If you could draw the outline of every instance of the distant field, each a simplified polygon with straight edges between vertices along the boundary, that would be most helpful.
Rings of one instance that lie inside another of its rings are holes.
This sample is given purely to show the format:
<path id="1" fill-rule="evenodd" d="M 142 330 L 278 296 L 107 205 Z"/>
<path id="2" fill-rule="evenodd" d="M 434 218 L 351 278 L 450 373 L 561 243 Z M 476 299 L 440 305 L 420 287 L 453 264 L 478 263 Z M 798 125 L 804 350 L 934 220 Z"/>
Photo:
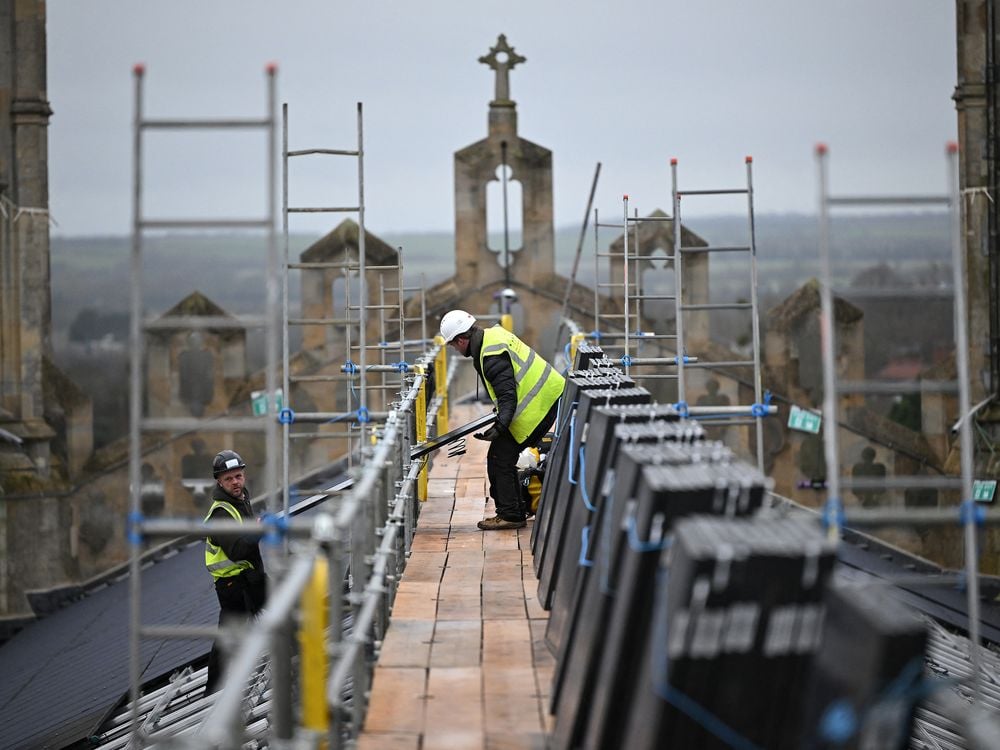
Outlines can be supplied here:
<path id="1" fill-rule="evenodd" d="M 267 245 L 261 236 L 216 234 L 149 237 L 144 240 L 144 297 L 149 311 L 163 312 L 196 288 L 232 313 L 246 313 L 262 308 Z M 840 218 L 833 224 L 832 239 L 836 259 L 835 284 L 846 285 L 859 271 L 884 262 L 901 274 L 936 260 L 947 262 L 947 218 L 932 213 Z M 57 334 L 65 330 L 82 309 L 92 306 L 105 312 L 129 310 L 129 237 L 52 238 L 53 323 Z M 756 232 L 759 266 L 759 287 L 762 297 L 784 297 L 807 279 L 818 275 L 816 218 L 796 215 L 765 215 L 757 218 Z M 454 246 L 451 232 L 380 234 L 388 244 L 403 247 L 405 284 L 418 284 L 422 273 L 428 286 L 454 273 Z M 746 258 L 727 255 L 713 256 L 711 284 L 713 296 L 739 294 L 748 289 L 749 275 Z M 745 217 L 713 217 L 694 220 L 687 226 L 713 244 L 745 244 L 747 231 Z M 564 227 L 556 232 L 556 270 L 569 276 L 580 232 L 579 227 Z M 594 231 L 587 231 L 577 279 L 590 285 L 594 279 Z M 289 240 L 289 254 L 294 258 L 316 240 L 316 236 L 294 235 Z M 295 305 L 299 291 L 298 279 L 290 276 L 290 299 Z M 617 235 L 610 230 L 601 230 L 602 251 Z"/>

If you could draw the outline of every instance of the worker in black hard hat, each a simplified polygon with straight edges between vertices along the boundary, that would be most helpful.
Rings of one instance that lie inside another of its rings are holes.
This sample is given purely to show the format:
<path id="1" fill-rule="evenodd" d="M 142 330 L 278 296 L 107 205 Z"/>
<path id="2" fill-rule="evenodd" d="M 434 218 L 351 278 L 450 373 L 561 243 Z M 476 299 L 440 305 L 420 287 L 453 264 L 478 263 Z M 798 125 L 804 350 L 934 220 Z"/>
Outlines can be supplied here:
<path id="1" fill-rule="evenodd" d="M 235 621 L 248 621 L 263 609 L 266 597 L 266 576 L 256 536 L 227 537 L 206 537 L 205 560 L 206 566 L 213 579 L 220 606 L 219 625 L 230 624 Z M 216 481 L 212 495 L 212 503 L 205 521 L 234 520 L 244 523 L 254 518 L 246 485 L 246 466 L 239 454 L 231 450 L 222 450 L 213 459 L 213 475 Z M 206 694 L 217 689 L 223 666 L 220 647 L 215 642 L 209 656 Z"/>

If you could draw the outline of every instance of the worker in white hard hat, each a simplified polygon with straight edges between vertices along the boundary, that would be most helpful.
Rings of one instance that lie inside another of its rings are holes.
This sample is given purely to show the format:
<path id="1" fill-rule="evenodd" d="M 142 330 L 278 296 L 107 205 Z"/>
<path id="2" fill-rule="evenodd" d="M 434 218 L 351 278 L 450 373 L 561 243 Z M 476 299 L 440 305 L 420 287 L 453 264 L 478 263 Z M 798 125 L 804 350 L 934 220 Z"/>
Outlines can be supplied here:
<path id="1" fill-rule="evenodd" d="M 564 388 L 564 379 L 556 369 L 516 336 L 499 325 L 484 329 L 477 325 L 475 317 L 463 310 L 453 310 L 442 316 L 440 334 L 449 345 L 463 356 L 472 358 L 474 366 L 496 407 L 497 417 L 493 426 L 474 437 L 491 442 L 487 455 L 487 473 L 497 515 L 479 522 L 478 527 L 484 530 L 516 529 L 526 526 L 526 516 L 517 479 L 516 462 L 523 448 L 538 444 L 554 423 L 559 399 Z"/>

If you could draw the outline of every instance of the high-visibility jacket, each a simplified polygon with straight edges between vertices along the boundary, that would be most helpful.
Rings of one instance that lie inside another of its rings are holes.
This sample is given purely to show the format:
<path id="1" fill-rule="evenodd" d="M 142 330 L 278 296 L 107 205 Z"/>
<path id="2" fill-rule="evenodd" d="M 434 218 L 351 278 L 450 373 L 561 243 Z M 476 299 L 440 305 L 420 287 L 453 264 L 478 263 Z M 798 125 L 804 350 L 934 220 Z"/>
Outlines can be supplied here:
<path id="1" fill-rule="evenodd" d="M 208 570 L 214 579 L 236 576 L 246 570 L 254 567 L 252 562 L 246 560 L 234 561 L 229 560 L 222 548 L 213 544 L 210 536 L 206 539 L 205 556 L 205 563 Z M 220 500 L 214 500 L 205 519 L 207 523 L 217 508 L 222 508 L 236 520 L 242 523 L 244 519 L 234 505 L 226 501 Z"/>
<path id="2" fill-rule="evenodd" d="M 516 387 L 517 403 L 513 419 L 508 428 L 515 440 L 520 443 L 525 441 L 561 396 L 565 379 L 545 360 L 515 335 L 500 326 L 493 326 L 483 331 L 483 339 L 479 361 L 481 373 L 485 358 L 506 353 L 512 363 Z M 489 381 L 484 378 L 487 391 L 495 403 L 497 398 Z"/>

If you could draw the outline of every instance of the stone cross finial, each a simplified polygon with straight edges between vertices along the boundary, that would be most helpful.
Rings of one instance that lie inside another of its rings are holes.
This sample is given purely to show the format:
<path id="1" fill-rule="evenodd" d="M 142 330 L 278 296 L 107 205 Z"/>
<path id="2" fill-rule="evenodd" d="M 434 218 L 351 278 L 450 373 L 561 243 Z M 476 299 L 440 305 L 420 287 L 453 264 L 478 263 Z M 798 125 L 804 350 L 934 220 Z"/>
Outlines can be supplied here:
<path id="1" fill-rule="evenodd" d="M 495 46 L 491 47 L 488 55 L 481 56 L 478 61 L 487 65 L 496 72 L 495 94 L 494 103 L 511 103 L 509 91 L 509 70 L 518 64 L 525 62 L 526 58 L 516 53 L 513 47 L 508 45 L 505 34 L 500 34 Z"/>

